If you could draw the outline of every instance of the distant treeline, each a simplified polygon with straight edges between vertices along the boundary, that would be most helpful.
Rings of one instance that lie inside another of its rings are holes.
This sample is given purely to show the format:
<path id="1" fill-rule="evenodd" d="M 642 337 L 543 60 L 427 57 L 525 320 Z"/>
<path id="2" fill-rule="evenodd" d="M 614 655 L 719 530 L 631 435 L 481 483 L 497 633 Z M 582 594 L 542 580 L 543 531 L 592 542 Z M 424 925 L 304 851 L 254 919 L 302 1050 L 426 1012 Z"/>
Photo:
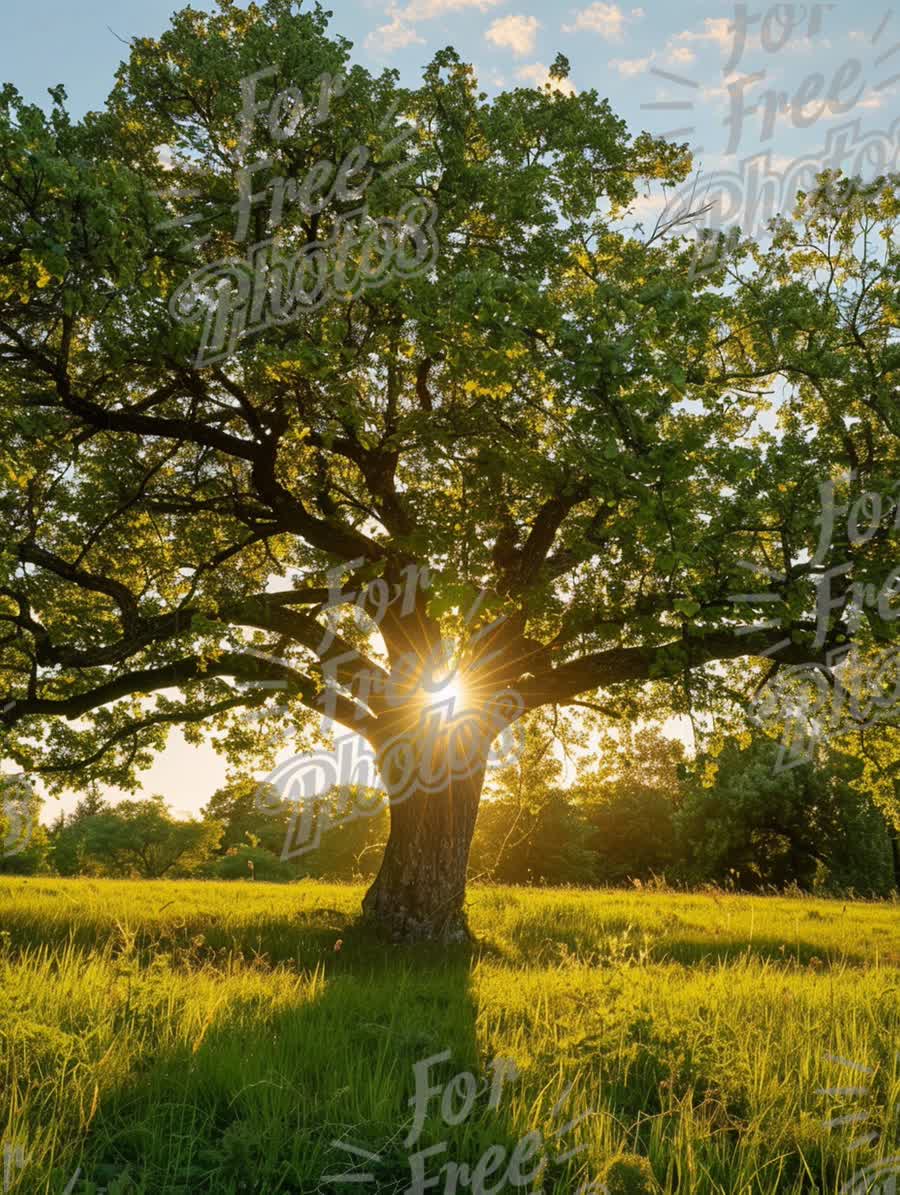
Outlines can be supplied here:
<path id="1" fill-rule="evenodd" d="M 470 878 L 517 884 L 623 885 L 663 880 L 674 885 L 695 886 L 710 883 L 747 891 L 795 886 L 808 891 L 890 896 L 900 887 L 900 856 L 897 830 L 857 785 L 853 761 L 840 756 L 782 771 L 775 770 L 777 745 L 764 737 L 743 743 L 728 739 L 719 753 L 686 764 L 680 744 L 651 731 L 637 737 L 635 751 L 618 756 L 614 765 L 582 770 L 572 787 L 558 784 L 559 764 L 532 741 L 518 765 L 506 770 L 481 806 L 471 853 Z M 238 778 L 218 790 L 195 820 L 176 819 L 162 795 L 110 805 L 94 790 L 87 792 L 70 815 L 61 814 L 48 830 L 37 823 L 37 803 L 31 813 L 34 824 L 26 844 L 0 858 L 0 873 L 197 878 L 291 881 L 304 877 L 363 880 L 376 873 L 389 826 L 388 806 L 371 792 L 337 788 L 319 798 L 317 814 L 323 832 L 316 848 L 298 854 L 294 808 L 281 802 L 274 791 L 264 795 L 253 778 Z M 354 808 L 375 809 L 374 815 L 347 817 Z"/>

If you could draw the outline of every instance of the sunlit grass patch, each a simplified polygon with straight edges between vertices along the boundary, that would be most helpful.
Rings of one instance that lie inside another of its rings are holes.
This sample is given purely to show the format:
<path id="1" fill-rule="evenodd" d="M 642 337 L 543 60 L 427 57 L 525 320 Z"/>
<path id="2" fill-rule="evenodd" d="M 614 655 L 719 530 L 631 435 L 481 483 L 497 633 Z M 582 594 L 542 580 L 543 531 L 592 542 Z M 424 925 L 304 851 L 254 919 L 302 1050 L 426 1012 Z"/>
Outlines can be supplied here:
<path id="1" fill-rule="evenodd" d="M 435 1073 L 471 1072 L 486 1083 L 493 1059 L 511 1060 L 520 1072 L 494 1109 L 481 1097 L 461 1124 L 447 1126 L 434 1099 L 417 1148 L 447 1143 L 446 1157 L 472 1164 L 495 1145 L 508 1158 L 523 1135 L 539 1130 L 549 1154 L 542 1189 L 568 1195 L 581 1181 L 607 1173 L 612 1159 L 646 1158 L 658 1191 L 711 1194 L 830 1192 L 899 1138 L 897 907 L 820 901 L 644 893 L 475 889 L 469 912 L 480 943 L 471 949 L 417 951 L 372 942 L 354 923 L 361 891 L 349 886 L 10 880 L 0 886 L 0 1135 L 6 1148 L 22 1147 L 27 1163 L 11 1167 L 10 1191 L 58 1195 L 80 1166 L 74 1191 L 257 1193 L 363 1190 L 322 1181 L 348 1165 L 335 1141 L 368 1151 L 378 1192 L 408 1189 L 413 1064 L 450 1051 Z M 865 1099 L 817 1094 L 856 1081 L 834 1058 L 865 1065 Z M 879 1133 L 879 1140 L 851 1152 L 850 1145 L 863 1130 Z M 553 1132 L 569 1123 L 570 1160 Z M 859 1112 L 863 1119 L 829 1128 L 827 1119 Z"/>

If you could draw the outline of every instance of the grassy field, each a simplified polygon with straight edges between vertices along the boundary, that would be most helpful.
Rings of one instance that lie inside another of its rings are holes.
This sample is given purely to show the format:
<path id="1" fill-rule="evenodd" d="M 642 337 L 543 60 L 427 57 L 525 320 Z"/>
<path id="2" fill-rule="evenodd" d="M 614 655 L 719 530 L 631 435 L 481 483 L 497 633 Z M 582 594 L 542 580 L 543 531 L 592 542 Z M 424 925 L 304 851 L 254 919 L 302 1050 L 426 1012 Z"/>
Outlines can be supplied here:
<path id="1" fill-rule="evenodd" d="M 375 945 L 353 926 L 362 890 L 347 885 L 0 880 L 0 1191 L 54 1195 L 94 1192 L 188 1193 L 538 1191 L 572 1194 L 591 1181 L 595 1191 L 738 1195 L 838 1191 L 856 1171 L 900 1152 L 900 912 L 897 905 L 732 896 L 483 888 L 472 891 L 469 911 L 479 945 L 450 952 Z M 416 1123 L 416 1062 L 421 1075 L 423 1123 Z M 347 1173 L 372 1177 L 349 1184 L 332 1176 Z M 855 1118 L 827 1128 L 827 1119 Z"/>

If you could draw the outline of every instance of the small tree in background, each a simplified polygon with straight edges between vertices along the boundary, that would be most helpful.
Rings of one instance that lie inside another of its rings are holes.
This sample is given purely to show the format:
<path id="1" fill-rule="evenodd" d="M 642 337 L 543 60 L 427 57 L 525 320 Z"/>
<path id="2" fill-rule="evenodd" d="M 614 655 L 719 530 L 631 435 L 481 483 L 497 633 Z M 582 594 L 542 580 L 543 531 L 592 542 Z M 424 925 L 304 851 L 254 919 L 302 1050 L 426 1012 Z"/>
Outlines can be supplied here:
<path id="1" fill-rule="evenodd" d="M 680 871 L 685 881 L 731 883 L 747 891 L 770 885 L 780 888 L 795 883 L 808 890 L 817 887 L 854 890 L 862 895 L 887 895 L 895 888 L 890 838 L 884 818 L 868 796 L 852 788 L 852 767 L 832 756 L 824 756 L 820 764 L 806 763 L 777 772 L 778 743 L 760 736 L 744 744 L 729 738 L 718 757 L 701 757 L 689 773 L 675 820 L 682 860 Z"/>
<path id="2" fill-rule="evenodd" d="M 585 846 L 585 828 L 573 806 L 569 792 L 561 787 L 563 768 L 558 751 L 585 741 L 572 719 L 553 719 L 542 713 L 530 717 L 521 730 L 517 757 L 491 777 L 489 796 L 480 806 L 473 841 L 469 875 L 511 883 L 591 883 L 595 878 L 594 859 Z"/>
<path id="3" fill-rule="evenodd" d="M 251 835 L 255 838 L 254 847 L 280 858 L 289 831 L 292 811 L 274 788 L 263 786 L 254 778 L 237 776 L 231 779 L 216 791 L 201 811 L 201 817 L 207 821 L 219 823 L 223 830 L 217 853 L 224 856 L 233 848 L 249 846 Z"/>
<path id="4" fill-rule="evenodd" d="M 377 873 L 389 834 L 390 815 L 385 792 L 354 785 L 342 785 L 334 787 L 316 799 L 316 815 L 320 822 L 321 837 L 316 848 L 296 857 L 296 865 L 303 875 L 317 878 L 337 880 L 354 880 L 369 879 Z"/>
<path id="5" fill-rule="evenodd" d="M 171 875 L 190 875 L 207 863 L 214 854 L 222 834 L 222 826 L 217 822 L 175 819 L 160 795 L 138 801 L 124 801 L 108 811 L 87 817 L 84 822 L 84 855 L 103 870 L 120 875 L 136 875 L 149 880 Z"/>
<path id="6" fill-rule="evenodd" d="M 99 787 L 96 783 L 91 783 L 70 814 L 60 813 L 50 829 L 49 862 L 58 875 L 69 876 L 103 873 L 103 864 L 88 857 L 85 844 L 86 826 L 89 819 L 109 812 L 112 807 L 101 795 Z"/>
<path id="7" fill-rule="evenodd" d="M 579 776 L 575 794 L 581 815 L 589 827 L 585 841 L 596 858 L 595 873 L 600 883 L 618 884 L 633 879 L 645 880 L 668 871 L 675 861 L 676 849 L 673 818 L 678 805 L 680 790 L 679 768 L 684 758 L 684 747 L 679 741 L 664 736 L 657 727 L 643 729 L 624 729 L 615 736 L 606 735 L 601 740 L 596 759 Z"/>
<path id="8" fill-rule="evenodd" d="M 230 846 L 225 852 L 214 857 L 203 869 L 203 874 L 213 879 L 228 880 L 246 880 L 253 879 L 265 882 L 289 882 L 297 878 L 297 869 L 288 863 L 284 862 L 271 851 L 251 842 L 246 842 L 241 844 Z"/>

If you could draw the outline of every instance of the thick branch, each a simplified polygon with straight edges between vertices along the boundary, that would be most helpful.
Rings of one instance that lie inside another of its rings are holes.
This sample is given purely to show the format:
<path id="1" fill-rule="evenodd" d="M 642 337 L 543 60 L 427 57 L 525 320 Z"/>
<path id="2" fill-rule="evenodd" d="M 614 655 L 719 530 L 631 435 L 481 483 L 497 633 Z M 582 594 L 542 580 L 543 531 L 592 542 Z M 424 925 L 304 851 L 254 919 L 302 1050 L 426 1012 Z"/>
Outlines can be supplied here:
<path id="1" fill-rule="evenodd" d="M 518 687 L 528 710 L 552 703 L 566 703 L 580 694 L 623 682 L 670 678 L 713 661 L 734 659 L 746 656 L 762 656 L 785 638 L 784 629 L 774 629 L 748 634 L 723 631 L 674 641 L 654 647 L 617 648 L 588 655 L 519 682 Z M 779 660 L 784 663 L 799 664 L 824 662 L 830 649 L 829 645 L 818 649 L 791 642 L 779 651 Z"/>
<path id="2" fill-rule="evenodd" d="M 137 670 L 68 698 L 29 698 L 0 702 L 0 723 L 11 727 L 30 715 L 52 715 L 74 720 L 94 710 L 126 697 L 148 695 L 153 692 L 211 678 L 227 677 L 257 683 L 270 680 L 287 682 L 286 693 L 298 696 L 308 708 L 320 710 L 325 702 L 314 680 L 278 660 L 242 653 L 225 653 L 213 661 L 193 657 L 185 657 L 159 668 Z M 364 735 L 368 720 L 364 710 L 353 701 L 332 691 L 328 696 L 335 719 Z"/>

